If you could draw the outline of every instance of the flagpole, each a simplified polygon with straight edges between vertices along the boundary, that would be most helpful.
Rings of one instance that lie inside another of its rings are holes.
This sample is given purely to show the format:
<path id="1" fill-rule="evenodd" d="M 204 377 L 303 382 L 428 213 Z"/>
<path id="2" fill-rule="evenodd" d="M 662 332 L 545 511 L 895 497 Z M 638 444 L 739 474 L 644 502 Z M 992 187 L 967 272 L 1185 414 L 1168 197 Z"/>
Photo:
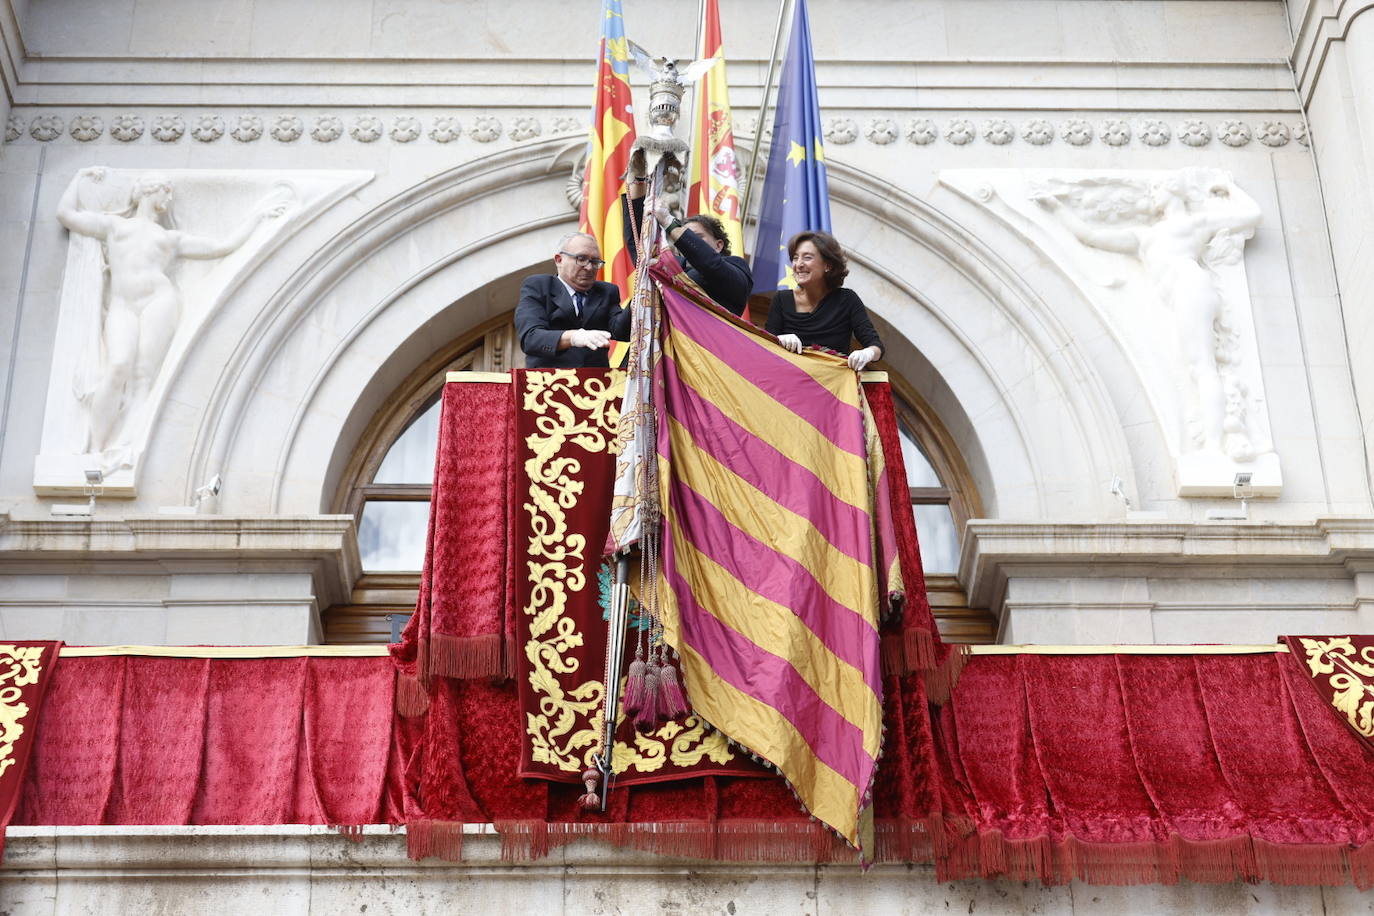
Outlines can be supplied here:
<path id="1" fill-rule="evenodd" d="M 744 191 L 744 196 L 741 209 L 742 229 L 747 231 L 749 220 L 750 204 L 758 166 L 758 154 L 764 129 L 764 120 L 766 116 L 768 101 L 779 57 L 779 45 L 786 12 L 791 4 L 790 0 L 779 0 L 779 11 L 770 60 L 756 123 L 755 135 L 751 151 L 749 172 Z M 757 226 L 755 232 L 755 244 L 757 244 Z M 753 250 L 747 246 L 745 250 Z"/>

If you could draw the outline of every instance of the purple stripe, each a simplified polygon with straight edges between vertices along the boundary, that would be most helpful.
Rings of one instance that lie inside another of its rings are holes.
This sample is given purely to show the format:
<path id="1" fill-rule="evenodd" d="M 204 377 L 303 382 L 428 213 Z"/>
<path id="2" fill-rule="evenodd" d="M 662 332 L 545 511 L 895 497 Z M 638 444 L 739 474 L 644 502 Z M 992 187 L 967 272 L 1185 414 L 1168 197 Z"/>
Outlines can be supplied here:
<path id="1" fill-rule="evenodd" d="M 867 512 L 836 497 L 818 474 L 789 458 L 767 442 L 738 424 L 717 406 L 687 386 L 682 380 L 674 360 L 666 356 L 663 360 L 666 411 L 684 427 L 700 449 L 773 501 L 811 522 L 825 539 L 839 551 L 866 565 L 870 565 L 872 556 L 871 523 Z"/>
<path id="2" fill-rule="evenodd" d="M 671 485 L 671 500 L 677 531 L 699 551 L 734 576 L 748 590 L 792 612 L 836 657 L 855 668 L 875 695 L 881 696 L 878 632 L 862 615 L 832 598 L 803 563 L 779 553 L 729 522 L 711 502 L 676 479 Z"/>
<path id="3" fill-rule="evenodd" d="M 789 662 L 760 648 L 699 607 L 689 587 L 677 570 L 671 536 L 663 543 L 663 568 L 677 599 L 682 638 L 710 665 L 714 673 L 737 690 L 778 711 L 798 732 L 816 757 L 853 784 L 860 793 L 867 789 L 876 763 L 863 749 L 863 732 L 824 702 Z"/>
<path id="4" fill-rule="evenodd" d="M 674 298 L 682 299 L 681 295 L 666 287 L 662 291 L 665 302 L 679 305 L 669 310 L 674 331 L 683 333 L 735 370 L 748 382 L 809 423 L 839 447 L 861 457 L 865 455 L 862 415 L 858 407 L 844 402 L 823 386 L 806 370 L 795 365 L 772 348 L 763 344 L 754 334 L 745 332 L 719 317 L 686 301 L 673 303 Z"/>

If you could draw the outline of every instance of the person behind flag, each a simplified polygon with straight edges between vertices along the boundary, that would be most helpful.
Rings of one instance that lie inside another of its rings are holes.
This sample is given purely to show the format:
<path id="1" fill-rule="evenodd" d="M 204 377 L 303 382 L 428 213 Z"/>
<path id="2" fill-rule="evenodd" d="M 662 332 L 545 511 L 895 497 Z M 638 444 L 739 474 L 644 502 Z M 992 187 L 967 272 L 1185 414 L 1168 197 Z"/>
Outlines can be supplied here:
<path id="1" fill-rule="evenodd" d="M 753 287 L 753 276 L 746 261 L 732 253 L 728 230 L 719 220 L 707 214 L 695 214 L 683 220 L 674 219 L 666 208 L 658 208 L 655 217 L 687 264 L 687 275 L 713 300 L 735 315 L 744 317 Z M 638 264 L 638 253 L 633 231 L 642 222 L 646 179 L 632 176 L 628 179 L 629 189 L 625 199 L 625 242 L 633 262 Z"/>
<path id="2" fill-rule="evenodd" d="M 861 371 L 883 355 L 881 341 L 859 296 L 842 285 L 848 274 L 847 259 L 840 243 L 828 232 L 804 231 L 793 236 L 787 244 L 796 290 L 780 289 L 772 299 L 765 329 L 779 338 L 780 344 L 792 352 L 800 353 L 805 346 L 817 346 L 840 352 L 848 352 L 853 338 L 863 346 L 848 353 L 848 363 L 853 370 Z"/>
<path id="3" fill-rule="evenodd" d="M 757 293 L 793 287 L 783 255 L 788 239 L 805 230 L 832 231 L 818 90 L 805 0 L 796 0 L 789 42 L 781 73 L 771 143 L 764 180 L 761 207 L 752 263 Z"/>
<path id="4" fill-rule="evenodd" d="M 519 303 L 515 312 L 516 334 L 526 358 L 526 368 L 549 368 L 608 367 L 607 349 L 612 338 L 623 341 L 629 339 L 631 315 L 629 310 L 620 308 L 620 292 L 615 284 L 596 280 L 597 273 L 604 265 L 597 242 L 590 234 L 576 232 L 563 236 L 553 257 L 557 274 L 530 276 L 523 281 Z"/>

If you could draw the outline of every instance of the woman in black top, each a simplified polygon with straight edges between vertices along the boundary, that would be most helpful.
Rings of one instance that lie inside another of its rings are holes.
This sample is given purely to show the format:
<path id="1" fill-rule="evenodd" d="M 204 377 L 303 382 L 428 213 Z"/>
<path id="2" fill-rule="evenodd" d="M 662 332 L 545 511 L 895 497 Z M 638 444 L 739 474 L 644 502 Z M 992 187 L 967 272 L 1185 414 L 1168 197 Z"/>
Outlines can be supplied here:
<path id="1" fill-rule="evenodd" d="M 799 354 L 804 346 L 820 346 L 842 353 L 848 351 L 849 367 L 860 371 L 883 355 L 881 341 L 859 296 L 841 285 L 848 274 L 847 259 L 838 241 L 828 233 L 804 230 L 791 238 L 788 249 L 796 290 L 780 290 L 774 295 L 765 327 L 790 351 Z M 850 351 L 851 340 L 857 338 L 862 348 Z"/>

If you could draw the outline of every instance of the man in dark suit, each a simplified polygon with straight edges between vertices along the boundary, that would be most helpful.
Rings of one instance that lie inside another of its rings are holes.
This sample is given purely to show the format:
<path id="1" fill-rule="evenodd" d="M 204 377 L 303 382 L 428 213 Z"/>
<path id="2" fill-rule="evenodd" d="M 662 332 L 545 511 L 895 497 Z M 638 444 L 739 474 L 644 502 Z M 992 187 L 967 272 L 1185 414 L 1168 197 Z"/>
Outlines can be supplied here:
<path id="1" fill-rule="evenodd" d="M 526 368 L 547 368 L 608 367 L 608 348 L 611 339 L 629 340 L 630 310 L 620 308 L 619 289 L 613 284 L 595 279 L 603 263 L 595 237 L 581 233 L 573 233 L 563 238 L 554 257 L 557 274 L 532 276 L 524 280 L 515 316 L 516 333 L 526 357 Z"/>

